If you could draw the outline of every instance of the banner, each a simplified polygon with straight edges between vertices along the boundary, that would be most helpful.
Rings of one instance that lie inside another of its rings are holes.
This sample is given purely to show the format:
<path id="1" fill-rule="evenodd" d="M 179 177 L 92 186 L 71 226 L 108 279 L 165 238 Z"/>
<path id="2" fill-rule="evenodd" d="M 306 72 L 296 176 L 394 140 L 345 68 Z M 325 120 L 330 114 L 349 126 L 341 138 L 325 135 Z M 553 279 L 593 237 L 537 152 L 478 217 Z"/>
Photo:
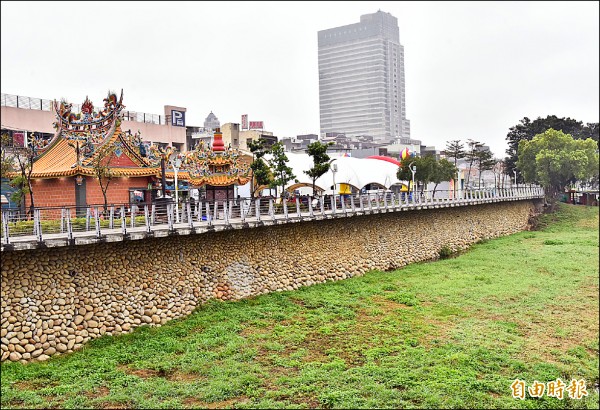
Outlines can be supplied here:
<path id="1" fill-rule="evenodd" d="M 25 142 L 25 133 L 22 131 L 13 131 L 13 146 L 23 147 Z"/>
<path id="2" fill-rule="evenodd" d="M 245 114 L 243 115 L 242 116 L 242 122 L 241 126 L 242 130 L 247 130 L 248 128 L 248 116 L 249 115 Z"/>

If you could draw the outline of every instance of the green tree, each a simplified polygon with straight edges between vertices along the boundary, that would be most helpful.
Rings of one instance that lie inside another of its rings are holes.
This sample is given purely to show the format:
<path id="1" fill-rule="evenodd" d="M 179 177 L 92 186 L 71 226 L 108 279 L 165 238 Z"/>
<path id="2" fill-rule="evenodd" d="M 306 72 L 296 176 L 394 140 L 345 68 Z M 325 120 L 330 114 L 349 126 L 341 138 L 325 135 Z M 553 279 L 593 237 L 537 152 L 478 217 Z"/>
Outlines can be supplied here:
<path id="1" fill-rule="evenodd" d="M 493 158 L 493 154 L 489 150 L 485 149 L 486 150 L 479 150 L 476 155 L 475 161 L 478 171 L 478 187 L 481 188 L 481 181 L 483 172 L 488 170 L 492 170 L 495 164 L 495 160 Z"/>
<path id="2" fill-rule="evenodd" d="M 251 196 L 254 197 L 259 186 L 270 185 L 272 181 L 272 174 L 267 164 L 264 159 L 264 156 L 270 151 L 266 146 L 266 139 L 260 138 L 256 141 L 249 141 L 248 146 L 253 155 L 253 160 L 249 167 L 252 169 L 252 177 L 253 181 L 251 185 Z"/>
<path id="3" fill-rule="evenodd" d="M 281 198 L 283 199 L 285 195 L 285 187 L 289 181 L 293 181 L 296 177 L 293 173 L 293 171 L 287 164 L 289 160 L 285 153 L 283 144 L 280 142 L 276 142 L 271 148 L 271 153 L 272 157 L 269 161 L 269 164 L 273 173 L 274 177 L 269 186 L 273 188 L 280 186 L 282 187 Z"/>
<path id="4" fill-rule="evenodd" d="M 588 123 L 585 125 L 580 121 L 569 118 L 559 118 L 554 115 L 550 115 L 545 118 L 538 117 L 536 120 L 532 121 L 527 117 L 523 118 L 520 123 L 510 128 L 506 138 L 508 142 L 508 147 L 506 151 L 507 156 L 505 160 L 505 170 L 508 174 L 512 174 L 513 169 L 517 168 L 518 152 L 519 142 L 523 140 L 531 140 L 535 136 L 544 132 L 549 129 L 558 130 L 570 135 L 575 139 L 585 139 L 590 138 L 598 143 L 600 132 L 598 123 Z M 520 174 L 517 178 L 522 180 Z"/>
<path id="5" fill-rule="evenodd" d="M 519 142 L 517 167 L 521 172 L 524 181 L 539 183 L 544 187 L 549 198 L 554 198 L 564 190 L 568 183 L 578 180 L 586 180 L 598 176 L 599 159 L 598 154 L 598 143 L 590 138 L 583 140 L 574 138 L 570 135 L 553 129 L 549 129 L 530 140 L 523 140 Z"/>
<path id="6" fill-rule="evenodd" d="M 423 192 L 425 186 L 431 181 L 435 171 L 435 165 L 436 161 L 434 155 L 428 155 L 423 157 L 413 157 L 402 162 L 397 172 L 397 176 L 399 180 L 405 180 L 412 181 L 412 172 L 410 169 L 411 164 L 416 167 L 414 179 L 417 186 L 421 183 L 421 192 Z"/>
<path id="7" fill-rule="evenodd" d="M 464 158 L 466 153 L 464 148 L 464 144 L 459 140 L 453 140 L 446 143 L 445 154 L 448 159 L 453 159 L 455 170 L 456 168 L 456 174 L 452 177 L 454 180 L 454 186 L 455 192 L 457 188 L 458 170 L 457 164 L 459 160 Z"/>
<path id="8" fill-rule="evenodd" d="M 14 188 L 16 188 L 16 190 L 12 192 L 10 199 L 13 203 L 19 204 L 19 209 L 24 209 L 25 203 L 24 203 L 26 195 L 29 193 L 29 190 L 26 177 L 20 174 L 10 180 L 9 185 Z"/>
<path id="9" fill-rule="evenodd" d="M 468 150 L 465 153 L 465 157 L 469 163 L 468 172 L 466 176 L 465 185 L 470 184 L 470 177 L 473 165 L 476 164 L 482 147 L 483 147 L 483 143 L 471 139 L 467 139 Z"/>
<path id="10" fill-rule="evenodd" d="M 7 178 L 7 173 L 13 170 L 14 158 L 11 151 L 12 141 L 11 136 L 7 133 L 1 133 L 0 150 L 0 158 L 1 162 L 0 175 L 1 178 Z"/>
<path id="11" fill-rule="evenodd" d="M 327 154 L 327 148 L 334 143 L 330 142 L 325 144 L 318 141 L 309 144 L 307 148 L 307 154 L 313 158 L 313 167 L 306 171 L 303 172 L 308 175 L 312 180 L 312 192 L 315 197 L 315 181 L 320 177 L 326 173 L 330 168 L 330 164 L 329 162 L 330 158 Z"/>
<path id="12" fill-rule="evenodd" d="M 104 201 L 104 213 L 106 214 L 108 208 L 107 191 L 110 183 L 115 176 L 113 171 L 110 166 L 110 163 L 114 157 L 113 155 L 115 151 L 115 146 L 111 144 L 111 146 L 103 148 L 93 156 L 91 163 L 95 178 L 97 179 L 100 186 Z"/>
<path id="13" fill-rule="evenodd" d="M 12 179 L 9 184 L 17 189 L 11 197 L 12 201 L 19 203 L 22 208 L 25 206 L 25 198 L 28 193 L 31 201 L 28 213 L 33 218 L 35 205 L 34 198 L 34 193 L 32 187 L 32 178 L 33 164 L 37 156 L 34 143 L 33 142 L 28 146 L 17 149 L 14 156 L 17 167 L 18 176 Z M 32 141 L 36 138 L 34 133 L 31 135 Z"/>
<path id="14" fill-rule="evenodd" d="M 430 177 L 430 182 L 435 184 L 432 195 L 432 198 L 434 198 L 437 187 L 441 182 L 448 181 L 452 180 L 457 174 L 457 169 L 455 165 L 451 162 L 443 158 L 438 161 L 434 162 L 433 170 Z"/>

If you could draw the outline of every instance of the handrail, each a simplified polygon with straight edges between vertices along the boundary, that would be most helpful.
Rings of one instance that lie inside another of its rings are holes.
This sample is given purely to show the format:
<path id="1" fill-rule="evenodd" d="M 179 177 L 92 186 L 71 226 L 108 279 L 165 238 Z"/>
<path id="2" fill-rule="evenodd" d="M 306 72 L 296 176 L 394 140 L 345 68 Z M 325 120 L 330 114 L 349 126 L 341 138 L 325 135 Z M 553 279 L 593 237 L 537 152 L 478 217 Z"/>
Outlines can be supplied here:
<path id="1" fill-rule="evenodd" d="M 1 93 L 0 102 L 0 106 L 4 106 L 8 107 L 26 109 L 46 111 L 52 111 L 52 100 L 46 99 L 23 96 Z M 122 113 L 123 120 L 127 121 L 165 125 L 166 121 L 164 116 L 156 114 L 142 113 L 144 112 L 127 111 L 123 110 Z M 71 108 L 72 112 L 81 112 L 81 104 L 72 104 Z"/>
<path id="2" fill-rule="evenodd" d="M 400 211 L 408 209 L 418 209 L 434 207 L 445 207 L 540 198 L 544 197 L 544 189 L 538 186 L 486 190 L 436 191 L 435 198 L 430 192 L 414 194 L 410 192 L 393 193 L 389 192 L 314 197 L 302 195 L 291 200 L 271 197 L 218 200 L 185 201 L 177 204 L 172 200 L 141 203 L 110 204 L 105 208 L 104 204 L 94 204 L 85 206 L 37 207 L 24 213 L 14 208 L 2 208 L 2 247 L 9 247 L 12 243 L 25 240 L 41 243 L 46 240 L 65 239 L 74 244 L 75 238 L 102 238 L 108 235 L 127 235 L 133 232 L 143 232 L 150 234 L 159 230 L 175 231 L 179 229 L 188 229 L 224 227 L 240 224 L 246 227 L 249 223 L 260 224 L 269 222 L 318 219 Z"/>

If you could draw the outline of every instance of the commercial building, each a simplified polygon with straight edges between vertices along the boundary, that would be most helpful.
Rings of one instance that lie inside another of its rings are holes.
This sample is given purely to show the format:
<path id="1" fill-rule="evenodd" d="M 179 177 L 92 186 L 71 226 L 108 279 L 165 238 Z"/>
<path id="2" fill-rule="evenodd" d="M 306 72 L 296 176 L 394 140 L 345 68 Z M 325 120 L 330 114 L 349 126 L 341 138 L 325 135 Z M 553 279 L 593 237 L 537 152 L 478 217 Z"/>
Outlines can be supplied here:
<path id="1" fill-rule="evenodd" d="M 0 98 L 2 123 L 1 124 L 2 132 L 10 135 L 14 144 L 23 146 L 31 133 L 51 139 L 56 131 L 52 125 L 56 120 L 55 115 L 51 109 L 53 100 L 6 94 L 2 93 Z M 144 142 L 151 143 L 156 143 L 163 146 L 170 145 L 177 149 L 181 152 L 190 149 L 186 136 L 186 129 L 185 118 L 186 108 L 169 105 L 164 105 L 164 115 L 149 114 L 141 112 L 123 110 L 121 128 L 124 132 L 135 134 L 139 132 Z M 79 113 L 81 109 L 81 104 L 71 104 L 72 113 Z"/>
<path id="2" fill-rule="evenodd" d="M 358 135 L 370 135 L 378 142 L 391 142 L 398 137 L 410 138 L 410 122 L 406 117 L 404 55 L 404 47 L 400 44 L 398 22 L 397 18 L 386 12 L 378 12 L 361 16 L 359 23 L 318 31 L 318 57 L 319 79 L 320 121 L 321 135 L 331 132 L 342 133 L 352 137 Z"/>
<path id="3" fill-rule="evenodd" d="M 245 151 L 249 151 L 249 147 L 248 144 L 252 141 L 257 141 L 262 138 L 266 141 L 266 147 L 269 147 L 278 142 L 278 137 L 272 134 L 274 133 L 260 129 L 240 130 L 240 124 L 236 123 L 225 123 L 221 128 L 222 136 L 225 146 L 231 145 L 232 148 L 239 149 Z"/>

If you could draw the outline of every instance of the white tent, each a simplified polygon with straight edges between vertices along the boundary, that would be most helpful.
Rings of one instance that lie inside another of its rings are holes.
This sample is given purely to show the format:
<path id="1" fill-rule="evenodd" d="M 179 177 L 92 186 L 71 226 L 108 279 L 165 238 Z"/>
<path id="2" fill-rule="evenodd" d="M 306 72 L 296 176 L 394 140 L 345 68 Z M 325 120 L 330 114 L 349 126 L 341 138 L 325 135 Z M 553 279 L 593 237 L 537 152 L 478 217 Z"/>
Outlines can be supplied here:
<path id="1" fill-rule="evenodd" d="M 330 194 L 334 180 L 339 191 L 339 184 L 349 184 L 357 189 L 361 189 L 369 184 L 378 184 L 388 189 L 393 185 L 406 183 L 397 179 L 398 166 L 392 163 L 379 159 L 344 157 L 332 158 L 337 168 L 337 172 L 333 173 L 332 169 L 317 179 L 315 183 L 317 187 Z M 288 165 L 292 170 L 298 182 L 290 181 L 286 187 L 287 188 L 301 184 L 306 184 L 312 186 L 312 179 L 303 171 L 308 171 L 313 165 L 313 159 L 309 155 L 304 153 L 300 154 L 287 152 L 286 154 L 289 160 Z M 271 158 L 268 154 L 265 159 Z"/>

